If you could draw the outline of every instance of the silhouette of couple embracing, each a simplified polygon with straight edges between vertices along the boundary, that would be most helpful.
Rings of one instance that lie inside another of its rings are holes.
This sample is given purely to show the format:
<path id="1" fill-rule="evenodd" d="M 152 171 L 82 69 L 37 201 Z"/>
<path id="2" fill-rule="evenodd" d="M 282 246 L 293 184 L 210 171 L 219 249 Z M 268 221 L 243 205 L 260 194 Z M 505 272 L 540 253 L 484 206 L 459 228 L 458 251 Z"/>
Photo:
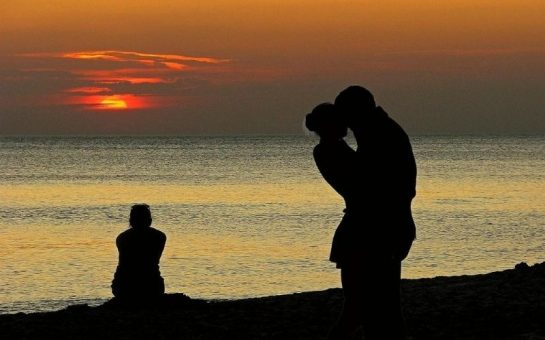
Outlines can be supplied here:
<path id="1" fill-rule="evenodd" d="M 328 339 L 352 339 L 362 326 L 365 339 L 405 339 L 405 329 L 400 299 L 401 263 L 407 256 L 416 235 L 411 209 L 411 202 L 416 193 L 416 165 L 409 138 L 404 131 L 380 106 L 376 106 L 373 95 L 366 89 L 360 86 L 351 86 L 339 93 L 334 103 L 322 103 L 306 116 L 306 127 L 321 137 L 313 152 L 316 164 L 323 177 L 332 188 L 344 198 L 346 208 L 342 219 L 334 235 L 329 259 L 340 269 L 344 300 L 343 310 L 337 323 L 330 332 Z M 357 143 L 357 150 L 353 150 L 344 140 L 348 129 L 352 130 Z"/>

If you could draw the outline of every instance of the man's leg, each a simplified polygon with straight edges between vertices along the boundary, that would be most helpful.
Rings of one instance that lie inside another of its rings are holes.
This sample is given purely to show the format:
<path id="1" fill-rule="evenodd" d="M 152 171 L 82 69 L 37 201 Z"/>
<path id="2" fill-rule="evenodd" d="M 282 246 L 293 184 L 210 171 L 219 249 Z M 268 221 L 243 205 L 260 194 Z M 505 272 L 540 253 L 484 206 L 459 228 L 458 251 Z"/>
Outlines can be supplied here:
<path id="1" fill-rule="evenodd" d="M 401 261 L 395 261 L 389 260 L 377 260 L 367 265 L 368 271 L 365 271 L 368 275 L 364 281 L 363 290 L 365 305 L 363 317 L 363 323 L 365 340 L 385 339 L 398 340 L 406 339 L 404 322 L 401 309 L 400 293 Z"/>

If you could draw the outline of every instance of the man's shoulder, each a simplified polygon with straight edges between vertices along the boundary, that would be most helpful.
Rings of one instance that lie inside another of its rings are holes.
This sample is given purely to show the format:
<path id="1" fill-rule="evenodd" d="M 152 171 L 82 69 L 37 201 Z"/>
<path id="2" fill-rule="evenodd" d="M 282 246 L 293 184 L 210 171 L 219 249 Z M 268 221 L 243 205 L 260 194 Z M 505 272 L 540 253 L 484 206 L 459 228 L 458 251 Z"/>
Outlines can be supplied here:
<path id="1" fill-rule="evenodd" d="M 151 233 L 152 233 L 157 237 L 161 239 L 166 239 L 166 234 L 159 230 L 155 228 L 151 227 L 149 227 Z"/>
<path id="2" fill-rule="evenodd" d="M 387 117 L 387 127 L 389 138 L 405 143 L 410 143 L 410 140 L 408 135 L 404 129 L 396 120 L 391 117 Z"/>
<path id="3" fill-rule="evenodd" d="M 119 234 L 118 235 L 116 239 L 116 243 L 118 244 L 123 242 L 129 238 L 132 236 L 130 236 L 133 232 L 132 228 L 128 228 Z"/>
<path id="4" fill-rule="evenodd" d="M 117 239 L 127 237 L 128 234 L 129 236 L 132 232 L 132 228 L 129 228 L 123 231 L 119 234 L 118 234 L 117 238 L 119 238 Z"/>

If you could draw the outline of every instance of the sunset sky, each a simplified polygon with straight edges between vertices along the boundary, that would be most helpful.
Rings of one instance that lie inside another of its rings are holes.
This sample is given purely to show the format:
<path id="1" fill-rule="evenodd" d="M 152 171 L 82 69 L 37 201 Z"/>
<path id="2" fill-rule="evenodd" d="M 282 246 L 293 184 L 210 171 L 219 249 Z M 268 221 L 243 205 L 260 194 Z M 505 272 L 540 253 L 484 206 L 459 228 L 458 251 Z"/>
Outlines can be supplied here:
<path id="1" fill-rule="evenodd" d="M 335 95 L 347 85 L 359 84 L 369 88 L 382 106 L 412 134 L 475 133 L 545 133 L 545 0 L 379 0 L 257 0 L 177 1 L 145 0 L 119 1 L 30 0 L 0 1 L 0 135 L 57 134 L 301 134 L 304 114 L 321 102 L 334 100 Z"/>

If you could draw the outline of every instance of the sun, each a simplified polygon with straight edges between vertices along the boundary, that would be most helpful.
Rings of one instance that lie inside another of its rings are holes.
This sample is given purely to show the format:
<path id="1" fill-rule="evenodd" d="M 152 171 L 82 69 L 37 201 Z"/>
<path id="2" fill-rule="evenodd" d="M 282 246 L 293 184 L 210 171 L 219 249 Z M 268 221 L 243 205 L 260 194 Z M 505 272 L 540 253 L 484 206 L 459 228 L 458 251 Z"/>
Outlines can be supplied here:
<path id="1" fill-rule="evenodd" d="M 160 106 L 160 101 L 150 96 L 139 96 L 132 94 L 99 95 L 98 95 L 92 93 L 89 95 L 71 96 L 64 102 L 70 104 L 81 105 L 82 108 L 86 110 L 101 111 L 131 111 Z"/>
<path id="2" fill-rule="evenodd" d="M 128 107 L 126 101 L 122 99 L 118 98 L 105 98 L 100 101 L 101 108 L 104 109 L 109 109 L 116 110 L 127 109 Z"/>

